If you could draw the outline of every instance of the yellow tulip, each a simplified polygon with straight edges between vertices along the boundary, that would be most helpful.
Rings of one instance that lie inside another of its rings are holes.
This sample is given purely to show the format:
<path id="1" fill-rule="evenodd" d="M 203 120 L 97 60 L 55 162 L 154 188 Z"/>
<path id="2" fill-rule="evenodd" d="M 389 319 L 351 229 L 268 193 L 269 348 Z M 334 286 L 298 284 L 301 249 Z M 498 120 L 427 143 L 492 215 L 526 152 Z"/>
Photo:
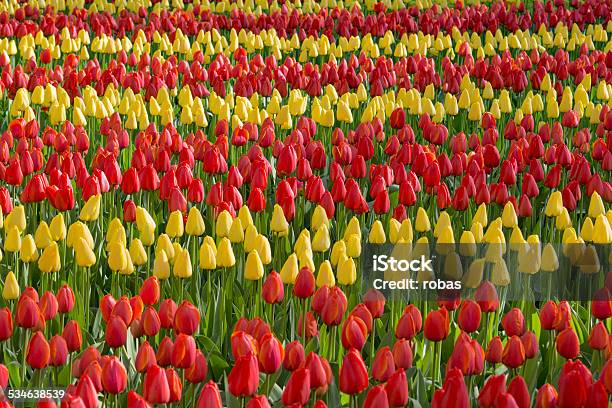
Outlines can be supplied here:
<path id="1" fill-rule="evenodd" d="M 193 236 L 200 236 L 204 234 L 205 230 L 205 225 L 204 220 L 201 213 L 198 208 L 194 206 L 190 210 L 188 214 L 187 221 L 185 227 L 185 231 L 188 235 Z"/>
<path id="2" fill-rule="evenodd" d="M 472 232 L 468 230 L 469 231 L 463 231 L 462 236 L 461 234 L 460 240 L 459 251 L 462 256 L 476 256 L 477 248 L 475 238 Z"/>
<path id="3" fill-rule="evenodd" d="M 518 221 L 514 206 L 511 202 L 507 202 L 504 207 L 502 214 L 502 223 L 504 227 L 509 228 L 513 228 L 518 225 Z"/>
<path id="4" fill-rule="evenodd" d="M 270 227 L 271 231 L 282 236 L 286 235 L 288 232 L 289 225 L 287 221 L 281 206 L 275 203 L 270 223 Z"/>
<path id="5" fill-rule="evenodd" d="M 150 227 L 149 225 L 145 225 L 143 228 L 139 230 L 139 234 L 140 240 L 141 240 L 143 245 L 148 247 L 152 245 L 155 241 L 155 229 Z"/>
<path id="6" fill-rule="evenodd" d="M 61 263 L 58 245 L 55 242 L 45 248 L 42 254 L 38 260 L 38 266 L 40 271 L 47 273 L 55 272 L 59 271 L 61 267 Z"/>
<path id="7" fill-rule="evenodd" d="M 368 242 L 372 244 L 383 244 L 386 242 L 386 238 L 383 226 L 381 220 L 376 220 L 373 224 L 369 233 Z"/>
<path id="8" fill-rule="evenodd" d="M 545 272 L 553 272 L 559 269 L 559 261 L 555 250 L 552 244 L 548 243 L 545 246 L 542 252 L 542 258 L 541 265 L 540 269 Z"/>
<path id="9" fill-rule="evenodd" d="M 253 220 L 249 209 L 247 205 L 243 205 L 240 209 L 238 213 L 238 217 L 241 221 L 241 223 L 242 227 L 246 230 L 248 226 L 253 225 Z"/>
<path id="10" fill-rule="evenodd" d="M 245 236 L 243 242 L 245 252 L 250 252 L 255 249 L 256 249 L 256 245 L 257 237 L 259 234 L 256 228 L 252 223 L 251 225 L 250 225 L 246 228 L 245 232 Z"/>
<path id="11" fill-rule="evenodd" d="M 397 243 L 399 239 L 400 235 L 400 231 L 401 225 L 399 221 L 394 218 L 390 218 L 389 221 L 388 227 L 389 235 L 389 242 L 393 244 Z"/>
<path id="12" fill-rule="evenodd" d="M 563 206 L 562 195 L 560 191 L 554 191 L 550 196 L 547 203 L 545 210 L 545 215 L 549 217 L 555 217 L 561 214 Z"/>
<path id="13" fill-rule="evenodd" d="M 331 245 L 331 241 L 327 225 L 323 224 L 317 231 L 314 236 L 312 244 L 312 250 L 316 252 L 325 252 L 329 249 Z"/>
<path id="14" fill-rule="evenodd" d="M 84 238 L 78 237 L 74 244 L 75 256 L 75 260 L 78 266 L 86 268 L 93 266 L 96 262 L 96 257 L 93 251 Z"/>
<path id="15" fill-rule="evenodd" d="M 79 217 L 81 221 L 94 221 L 98 219 L 100 213 L 101 193 L 90 197 L 82 208 Z"/>
<path id="16" fill-rule="evenodd" d="M 170 264 L 167 256 L 164 250 L 159 250 L 161 251 L 156 252 L 155 257 L 153 268 L 153 275 L 157 277 L 157 278 L 161 280 L 168 279 L 170 276 Z"/>
<path id="17" fill-rule="evenodd" d="M 430 230 L 431 226 L 429 218 L 425 210 L 421 207 L 417 210 L 417 215 L 415 225 L 415 229 L 419 232 L 425 232 Z"/>
<path id="18" fill-rule="evenodd" d="M 220 242 L 217 250 L 216 261 L 218 267 L 227 268 L 234 266 L 236 261 L 235 258 L 231 243 L 227 237 L 223 237 Z"/>
<path id="19" fill-rule="evenodd" d="M 579 269 L 581 273 L 588 274 L 595 274 L 600 271 L 601 267 L 598 255 L 595 246 L 591 245 L 587 245 L 581 257 L 578 262 Z"/>
<path id="20" fill-rule="evenodd" d="M 284 284 L 292 284 L 294 283 L 299 271 L 298 264 L 298 259 L 296 254 L 292 252 L 292 254 L 288 256 L 285 262 L 280 271 L 281 279 Z"/>
<path id="21" fill-rule="evenodd" d="M 216 253 L 215 248 L 211 247 L 211 246 L 208 242 L 204 241 L 200 247 L 199 256 L 199 265 L 200 269 L 207 270 L 212 270 L 216 269 Z"/>
<path id="22" fill-rule="evenodd" d="M 229 235 L 232 223 L 233 222 L 231 214 L 225 209 L 218 217 L 216 223 L 216 232 L 217 236 L 221 238 L 226 237 Z"/>
<path id="23" fill-rule="evenodd" d="M 64 221 L 63 214 L 60 213 L 53 217 L 49 228 L 53 241 L 60 241 L 65 239 L 67 234 L 66 227 Z"/>
<path id="24" fill-rule="evenodd" d="M 572 226 L 572 222 L 568 212 L 566 208 L 564 207 L 563 206 L 561 214 L 559 214 L 556 218 L 555 225 L 557 229 L 562 231 L 571 226 Z"/>
<path id="25" fill-rule="evenodd" d="M 4 224 L 5 229 L 9 229 L 14 226 L 21 232 L 25 230 L 26 226 L 25 210 L 23 205 L 20 205 L 13 208 L 13 209 L 6 217 Z"/>
<path id="26" fill-rule="evenodd" d="M 173 259 L 175 255 L 174 247 L 168 235 L 163 233 L 158 236 L 155 250 L 156 254 L 159 250 L 164 250 L 166 254 L 169 261 Z"/>
<path id="27" fill-rule="evenodd" d="M 470 265 L 462 280 L 462 286 L 469 288 L 474 289 L 478 287 L 482 281 L 485 263 L 485 258 L 480 258 L 474 260 Z"/>
<path id="28" fill-rule="evenodd" d="M 593 230 L 592 239 L 595 244 L 604 244 L 604 245 L 612 243 L 612 229 L 609 224 L 608 220 L 604 214 L 599 214 L 596 218 Z"/>
<path id="29" fill-rule="evenodd" d="M 588 213 L 589 217 L 596 218 L 598 215 L 606 213 L 602 198 L 595 190 L 591 196 L 589 204 Z"/>
<path id="30" fill-rule="evenodd" d="M 445 256 L 444 265 L 444 278 L 451 280 L 461 280 L 463 273 L 463 269 L 460 256 L 455 252 L 451 252 Z"/>
<path id="31" fill-rule="evenodd" d="M 315 209 L 311 218 L 311 229 L 315 231 L 319 230 L 322 225 L 329 227 L 329 219 L 327 218 L 327 214 L 322 206 L 318 205 Z"/>
<path id="32" fill-rule="evenodd" d="M 234 218 L 228 236 L 231 242 L 234 243 L 241 243 L 243 242 L 245 238 L 244 231 L 241 220 L 240 218 Z"/>
<path id="33" fill-rule="evenodd" d="M 148 256 L 145 250 L 141 240 L 137 238 L 133 238 L 130 244 L 129 251 L 130 257 L 134 265 L 140 266 L 146 264 L 148 259 Z"/>
<path id="34" fill-rule="evenodd" d="M 41 221 L 35 233 L 34 238 L 36 246 L 40 249 L 43 249 L 50 244 L 53 240 L 48 224 L 44 221 Z"/>
<path id="35" fill-rule="evenodd" d="M 343 285 L 351 285 L 355 283 L 356 279 L 356 268 L 354 260 L 350 257 L 347 257 L 341 261 L 338 267 L 337 276 L 339 283 Z"/>
<path id="36" fill-rule="evenodd" d="M 20 250 L 20 258 L 22 262 L 27 263 L 36 261 L 38 257 L 38 253 L 34 239 L 31 234 L 27 234 L 22 240 L 22 244 Z"/>
<path id="37" fill-rule="evenodd" d="M 110 269 L 114 272 L 118 272 L 126 268 L 127 264 L 127 250 L 123 244 L 119 243 L 111 243 L 109 248 L 107 260 L 108 265 Z M 164 252 L 160 250 L 159 252 Z"/>
<path id="38" fill-rule="evenodd" d="M 192 276 L 192 266 L 189 251 L 185 249 L 181 249 L 175 256 L 175 260 L 172 272 L 173 272 L 173 276 L 184 279 Z"/>
<path id="39" fill-rule="evenodd" d="M 147 210 L 139 206 L 136 209 L 136 222 L 137 228 L 140 232 L 147 231 L 147 232 L 151 231 L 154 233 L 156 226 L 155 222 L 152 217 Z M 146 243 L 145 246 L 149 246 Z"/>
<path id="40" fill-rule="evenodd" d="M 331 287 L 335 286 L 335 279 L 333 271 L 331 264 L 327 259 L 321 263 L 316 280 L 317 287 L 327 286 Z"/>
<path id="41" fill-rule="evenodd" d="M 491 275 L 491 282 L 496 286 L 507 286 L 510 282 L 510 278 L 509 274 L 505 260 L 502 258 L 496 261 L 493 265 Z"/>
<path id="42" fill-rule="evenodd" d="M 344 235 L 344 240 L 346 241 L 349 236 L 352 235 L 357 235 L 359 239 L 360 242 L 361 240 L 361 229 L 358 218 L 354 216 L 353 216 L 349 222 L 345 230 Z"/>
<path id="43" fill-rule="evenodd" d="M 245 263 L 244 270 L 244 276 L 246 280 L 250 280 L 254 281 L 258 280 L 262 278 L 264 274 L 264 268 L 261 260 L 257 251 L 258 250 L 252 250 L 248 255 Z"/>
<path id="44" fill-rule="evenodd" d="M 361 254 L 361 247 L 360 236 L 356 234 L 351 234 L 345 239 L 346 243 L 346 252 L 347 256 L 354 258 L 358 258 Z"/>
<path id="45" fill-rule="evenodd" d="M 483 231 L 483 225 L 478 222 L 473 222 L 470 231 L 474 237 L 476 243 L 480 243 L 483 239 L 484 234 Z"/>
<path id="46" fill-rule="evenodd" d="M 442 232 L 443 231 L 452 226 L 449 214 L 445 211 L 443 211 L 440 215 L 440 216 L 434 228 L 434 229 L 433 235 L 436 239 Z"/>
<path id="47" fill-rule="evenodd" d="M 176 238 L 181 237 L 184 233 L 183 216 L 180 210 L 174 210 L 169 216 L 168 221 L 166 227 L 166 234 L 171 238 Z"/>
<path id="48" fill-rule="evenodd" d="M 21 247 L 21 238 L 19 229 L 16 225 L 12 225 L 8 230 L 6 228 L 7 233 L 5 237 L 4 248 L 5 252 L 16 252 L 20 251 Z"/>
<path id="49" fill-rule="evenodd" d="M 298 257 L 298 263 L 299 269 L 306 268 L 314 272 L 316 271 L 316 266 L 314 263 L 313 257 L 311 252 L 305 251 L 297 255 Z"/>
<path id="50" fill-rule="evenodd" d="M 9 271 L 5 279 L 2 294 L 3 299 L 8 300 L 15 300 L 19 298 L 20 294 L 20 289 L 16 278 L 13 272 Z"/>
<path id="51" fill-rule="evenodd" d="M 486 227 L 488 223 L 487 211 L 487 207 L 483 202 L 478 208 L 476 212 L 473 217 L 473 222 L 477 222 L 481 224 L 484 227 Z"/>
<path id="52" fill-rule="evenodd" d="M 269 265 L 272 260 L 271 252 L 271 248 L 268 240 L 266 236 L 262 234 L 259 234 L 256 241 L 256 249 L 264 265 Z"/>

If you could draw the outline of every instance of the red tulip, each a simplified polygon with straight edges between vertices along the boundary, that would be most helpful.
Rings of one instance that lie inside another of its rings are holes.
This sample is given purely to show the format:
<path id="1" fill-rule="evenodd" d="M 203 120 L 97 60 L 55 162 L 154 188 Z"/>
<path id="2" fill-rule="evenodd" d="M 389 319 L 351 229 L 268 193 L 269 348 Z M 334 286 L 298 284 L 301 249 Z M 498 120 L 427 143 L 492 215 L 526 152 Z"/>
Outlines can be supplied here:
<path id="1" fill-rule="evenodd" d="M 466 385 L 461 371 L 457 369 L 452 369 L 447 372 L 443 387 L 435 392 L 431 404 L 431 408 L 470 408 L 470 402 Z"/>
<path id="2" fill-rule="evenodd" d="M 197 384 L 202 382 L 206 379 L 208 368 L 206 359 L 204 355 L 200 350 L 196 350 L 196 356 L 194 364 L 185 370 L 185 377 L 189 382 L 193 384 Z"/>
<path id="3" fill-rule="evenodd" d="M 75 302 L 75 298 L 74 294 L 72 290 L 69 285 L 64 284 L 58 291 L 56 296 L 58 303 L 58 311 L 61 313 L 69 313 L 74 308 Z"/>
<path id="4" fill-rule="evenodd" d="M 588 345 L 594 350 L 604 350 L 608 347 L 610 342 L 610 338 L 606 327 L 603 322 L 599 321 L 591 330 L 588 340 Z"/>
<path id="5" fill-rule="evenodd" d="M 409 398 L 408 382 L 406 377 L 406 373 L 404 369 L 399 369 L 390 377 L 385 386 L 385 390 L 387 394 L 390 407 L 403 407 L 407 405 Z"/>
<path id="6" fill-rule="evenodd" d="M 304 317 L 302 313 L 299 317 L 297 325 L 297 330 L 298 336 L 302 337 L 304 336 L 308 339 L 318 336 L 318 332 L 317 321 L 315 317 L 312 312 L 307 312 Z M 304 319 L 306 320 L 304 323 Z"/>
<path id="7" fill-rule="evenodd" d="M 526 331 L 521 337 L 521 341 L 523 344 L 525 351 L 525 355 L 527 359 L 534 358 L 537 354 L 539 350 L 538 343 L 535 333 L 531 331 Z"/>
<path id="8" fill-rule="evenodd" d="M 141 287 L 140 292 L 140 296 L 142 300 L 145 305 L 155 305 L 159 301 L 160 293 L 160 286 L 158 278 L 155 276 L 151 276 L 144 281 Z"/>
<path id="9" fill-rule="evenodd" d="M 450 322 L 447 310 L 444 308 L 440 308 L 440 309 L 429 312 L 425 321 L 424 330 L 424 334 L 425 338 L 431 341 L 437 342 L 443 340 L 448 336 L 450 328 L 449 326 Z"/>
<path id="10" fill-rule="evenodd" d="M 8 307 L 3 307 L 5 308 L 0 309 L 0 341 L 4 341 L 12 337 L 13 331 L 13 321 L 11 312 Z"/>
<path id="11" fill-rule="evenodd" d="M 366 342 L 368 333 L 366 324 L 358 317 L 350 314 L 346 320 L 345 320 L 342 328 L 341 339 L 343 347 L 346 349 L 354 348 L 358 350 L 362 349 Z"/>
<path id="12" fill-rule="evenodd" d="M 147 371 L 144 377 L 143 390 L 143 396 L 150 404 L 167 404 L 170 400 L 170 389 L 166 373 L 164 369 L 157 365 L 152 365 Z"/>
<path id="13" fill-rule="evenodd" d="M 102 368 L 102 384 L 105 392 L 115 395 L 123 392 L 127 386 L 127 370 L 117 357 L 113 356 L 106 360 L 106 361 Z"/>
<path id="14" fill-rule="evenodd" d="M 328 326 L 335 326 L 340 324 L 346 311 L 348 303 L 346 296 L 342 290 L 339 287 L 335 286 L 328 290 L 328 293 L 324 301 L 320 314 L 323 322 Z M 314 305 L 314 298 L 313 303 Z"/>
<path id="15" fill-rule="evenodd" d="M 83 375 L 79 380 L 76 385 L 75 394 L 83 401 L 84 407 L 89 408 L 94 408 L 98 406 L 98 393 L 91 379 L 88 375 Z"/>
<path id="16" fill-rule="evenodd" d="M 591 312 L 593 316 L 600 320 L 604 320 L 612 316 L 612 295 L 607 287 L 605 287 L 596 291 L 593 296 L 593 300 L 591 303 Z"/>
<path id="17" fill-rule="evenodd" d="M 499 336 L 495 336 L 490 341 L 485 354 L 485 358 L 487 362 L 494 364 L 500 363 L 502 361 L 503 345 Z"/>
<path id="18" fill-rule="evenodd" d="M 385 390 L 385 386 L 382 384 L 371 388 L 366 397 L 363 404 L 363 408 L 388 408 L 389 406 L 387 395 Z"/>
<path id="19" fill-rule="evenodd" d="M 310 395 L 310 374 L 308 369 L 303 367 L 293 371 L 282 394 L 282 402 L 284 406 L 288 406 L 295 404 L 303 405 L 307 403 Z"/>
<path id="20" fill-rule="evenodd" d="M 398 322 L 395 333 L 396 338 L 406 339 L 410 340 L 419 333 L 422 329 L 422 319 L 421 314 L 418 308 L 411 304 L 405 308 L 404 312 Z"/>
<path id="21" fill-rule="evenodd" d="M 457 319 L 458 324 L 461 329 L 466 332 L 469 333 L 476 331 L 480 325 L 481 315 L 481 310 L 479 305 L 475 302 L 471 300 L 464 300 L 459 311 Z"/>
<path id="22" fill-rule="evenodd" d="M 271 407 L 267 398 L 265 395 L 258 395 L 260 396 L 255 396 L 246 404 L 246 408 L 271 408 Z"/>
<path id="23" fill-rule="evenodd" d="M 585 406 L 588 396 L 589 389 L 591 385 L 592 380 L 589 376 L 585 376 L 580 367 L 572 363 L 571 365 L 566 364 L 563 368 L 558 383 L 559 394 L 558 397 L 558 406 L 563 407 L 580 407 Z"/>
<path id="24" fill-rule="evenodd" d="M 66 342 L 62 336 L 56 335 L 50 339 L 49 344 L 49 352 L 50 354 L 49 363 L 51 366 L 58 367 L 62 366 L 66 363 L 68 354 L 68 348 Z"/>
<path id="25" fill-rule="evenodd" d="M 297 297 L 301 299 L 306 299 L 310 297 L 314 294 L 315 288 L 315 279 L 313 273 L 307 268 L 302 268 L 298 273 L 293 289 L 293 294 Z"/>
<path id="26" fill-rule="evenodd" d="M 5 389 L 8 385 L 9 377 L 9 373 L 8 369 L 5 365 L 1 364 L 0 365 L 0 388 Z"/>
<path id="27" fill-rule="evenodd" d="M 556 349 L 559 354 L 563 357 L 567 359 L 575 359 L 580 353 L 580 343 L 578 338 L 576 334 L 572 328 L 567 328 L 558 334 L 556 341 Z"/>
<path id="28" fill-rule="evenodd" d="M 103 320 L 107 323 L 115 306 L 117 302 L 116 301 L 111 294 L 107 294 L 100 299 L 100 307 L 99 307 L 102 314 Z M 131 305 L 130 308 L 131 310 Z"/>
<path id="29" fill-rule="evenodd" d="M 484 280 L 479 286 L 476 290 L 474 295 L 474 299 L 478 304 L 482 312 L 486 313 L 495 312 L 499 307 L 499 300 L 497 292 L 495 287 L 490 281 Z"/>
<path id="30" fill-rule="evenodd" d="M 262 286 L 262 296 L 265 302 L 269 304 L 274 304 L 282 302 L 284 298 L 284 287 L 281 279 L 280 274 L 275 271 L 271 271 L 266 278 Z"/>
<path id="31" fill-rule="evenodd" d="M 345 354 L 339 374 L 339 384 L 340 390 L 346 394 L 352 395 L 359 394 L 367 388 L 368 384 L 368 375 L 366 367 L 360 353 L 355 349 L 351 349 Z"/>
<path id="32" fill-rule="evenodd" d="M 113 348 L 117 348 L 121 347 L 126 344 L 127 336 L 127 327 L 124 321 L 121 317 L 117 316 L 112 316 L 107 324 L 105 335 L 105 340 L 108 345 Z"/>
<path id="33" fill-rule="evenodd" d="M 504 330 L 509 337 L 514 336 L 520 336 L 524 333 L 525 329 L 525 322 L 523 314 L 519 308 L 513 308 L 504 316 L 501 323 Z"/>
<path id="34" fill-rule="evenodd" d="M 326 389 L 328 382 L 328 376 L 327 369 L 329 366 L 326 360 L 322 358 L 313 352 L 310 352 L 306 359 L 304 366 L 308 370 L 310 378 L 310 388 L 315 390 L 320 389 Z"/>
<path id="35" fill-rule="evenodd" d="M 297 340 L 287 344 L 285 351 L 285 356 L 283 362 L 283 367 L 288 371 L 293 371 L 302 365 L 305 360 L 305 353 L 303 345 Z"/>
<path id="36" fill-rule="evenodd" d="M 554 330 L 554 324 L 557 318 L 558 312 L 557 304 L 554 301 L 550 300 L 545 303 L 540 310 L 539 315 L 541 327 L 546 330 Z"/>
<path id="37" fill-rule="evenodd" d="M 198 310 L 194 305 L 189 302 L 185 300 L 181 304 L 176 311 L 174 319 L 174 328 L 180 333 L 184 333 L 189 335 L 193 335 L 197 331 L 200 321 L 200 314 Z"/>
<path id="38" fill-rule="evenodd" d="M 161 328 L 161 321 L 159 316 L 156 310 L 151 306 L 147 306 L 143 313 L 141 323 L 142 321 L 142 326 L 143 332 L 147 337 L 152 337 L 157 335 Z"/>
<path id="39" fill-rule="evenodd" d="M 196 353 L 196 346 L 194 338 L 192 336 L 181 333 L 176 336 L 172 353 L 172 365 L 177 368 L 188 368 L 195 363 Z"/>
<path id="40" fill-rule="evenodd" d="M 267 374 L 273 374 L 279 370 L 283 361 L 284 351 L 281 343 L 272 333 L 268 333 L 263 336 L 260 347 L 258 357 L 260 370 Z"/>
<path id="41" fill-rule="evenodd" d="M 382 383 L 386 382 L 391 376 L 395 371 L 396 365 L 395 367 L 394 356 L 389 347 L 386 346 L 378 350 L 372 364 L 371 373 L 372 377 L 376 380 Z"/>
<path id="42" fill-rule="evenodd" d="M 40 312 L 37 303 L 31 297 L 22 295 L 17 304 L 15 315 L 15 321 L 17 326 L 29 329 L 36 327 L 39 321 Z"/>
<path id="43" fill-rule="evenodd" d="M 413 361 L 413 354 L 411 344 L 409 340 L 400 339 L 395 342 L 393 349 L 393 357 L 396 367 L 406 369 L 412 367 Z"/>
<path id="44" fill-rule="evenodd" d="M 252 354 L 248 354 L 238 358 L 228 377 L 229 390 L 231 394 L 237 397 L 253 396 L 256 392 L 259 384 L 259 371 L 257 358 Z"/>
<path id="45" fill-rule="evenodd" d="M 41 369 L 47 366 L 49 362 L 50 358 L 50 347 L 48 343 L 43 334 L 39 330 L 33 334 L 30 340 L 27 347 L 26 356 L 26 361 L 29 366 L 35 369 Z"/>
<path id="46" fill-rule="evenodd" d="M 169 403 L 174 403 L 180 401 L 182 393 L 182 383 L 180 378 L 178 374 L 175 370 L 171 368 L 166 368 L 166 375 L 169 387 L 170 393 Z"/>
<path id="47" fill-rule="evenodd" d="M 165 299 L 160 303 L 159 310 L 158 314 L 160 318 L 161 326 L 166 329 L 173 327 L 175 315 L 177 310 L 177 306 L 175 302 L 171 299 Z"/>
<path id="48" fill-rule="evenodd" d="M 503 364 L 510 368 L 516 368 L 521 366 L 525 361 L 525 350 L 523 344 L 518 336 L 515 335 L 509 338 L 503 351 L 502 358 Z"/>
<path id="49" fill-rule="evenodd" d="M 203 387 L 198 399 L 196 407 L 199 408 L 222 408 L 223 405 L 218 387 L 216 383 L 211 380 Z"/>
<path id="50" fill-rule="evenodd" d="M 558 396 L 557 392 L 553 386 L 549 384 L 544 384 L 538 391 L 536 398 L 536 408 L 552 408 L 557 406 L 557 402 Z"/>
<path id="51" fill-rule="evenodd" d="M 155 351 L 151 346 L 146 340 L 139 346 L 134 363 L 137 372 L 143 373 L 147 371 L 150 367 L 157 364 L 156 356 Z"/>
<path id="52" fill-rule="evenodd" d="M 512 395 L 516 403 L 519 408 L 529 408 L 531 404 L 530 403 L 531 398 L 528 390 L 526 382 L 522 376 L 518 375 L 512 379 L 508 385 L 508 394 Z"/>
<path id="53" fill-rule="evenodd" d="M 500 375 L 494 375 L 489 377 L 482 388 L 479 393 L 478 400 L 478 406 L 482 408 L 494 408 L 498 396 L 501 394 L 506 392 L 506 378 L 504 373 Z"/>

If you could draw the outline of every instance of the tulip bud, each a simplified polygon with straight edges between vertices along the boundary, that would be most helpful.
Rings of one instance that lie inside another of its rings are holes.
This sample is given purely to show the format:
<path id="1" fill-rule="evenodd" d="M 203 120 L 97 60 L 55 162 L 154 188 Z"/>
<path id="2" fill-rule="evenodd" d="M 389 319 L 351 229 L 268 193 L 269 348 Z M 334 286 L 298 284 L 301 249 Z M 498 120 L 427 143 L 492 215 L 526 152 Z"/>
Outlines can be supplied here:
<path id="1" fill-rule="evenodd" d="M 344 356 L 339 375 L 339 389 L 346 394 L 352 395 L 359 394 L 367 388 L 368 384 L 368 373 L 364 362 L 359 352 L 354 349 L 352 349 Z"/>
<path id="2" fill-rule="evenodd" d="M 26 361 L 28 365 L 34 369 L 42 369 L 46 367 L 49 362 L 50 358 L 50 348 L 42 332 L 38 331 L 33 334 L 30 340 L 27 347 L 26 356 Z"/>
<path id="3" fill-rule="evenodd" d="M 16 278 L 13 272 L 9 271 L 5 279 L 2 295 L 3 299 L 8 300 L 14 300 L 19 298 L 20 293 L 20 289 Z"/>

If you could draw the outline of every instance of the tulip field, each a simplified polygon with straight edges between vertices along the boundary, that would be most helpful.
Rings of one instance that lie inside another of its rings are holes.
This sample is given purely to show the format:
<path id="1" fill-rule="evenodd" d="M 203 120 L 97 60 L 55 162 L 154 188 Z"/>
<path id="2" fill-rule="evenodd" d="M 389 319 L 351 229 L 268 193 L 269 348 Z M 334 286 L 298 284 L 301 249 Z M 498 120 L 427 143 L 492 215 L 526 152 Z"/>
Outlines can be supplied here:
<path id="1" fill-rule="evenodd" d="M 271 407 L 606 408 L 612 405 L 612 1 L 597 0 L 382 0 L 41 0 L 0 2 L 0 360 L 0 407 L 259 408 Z"/>

